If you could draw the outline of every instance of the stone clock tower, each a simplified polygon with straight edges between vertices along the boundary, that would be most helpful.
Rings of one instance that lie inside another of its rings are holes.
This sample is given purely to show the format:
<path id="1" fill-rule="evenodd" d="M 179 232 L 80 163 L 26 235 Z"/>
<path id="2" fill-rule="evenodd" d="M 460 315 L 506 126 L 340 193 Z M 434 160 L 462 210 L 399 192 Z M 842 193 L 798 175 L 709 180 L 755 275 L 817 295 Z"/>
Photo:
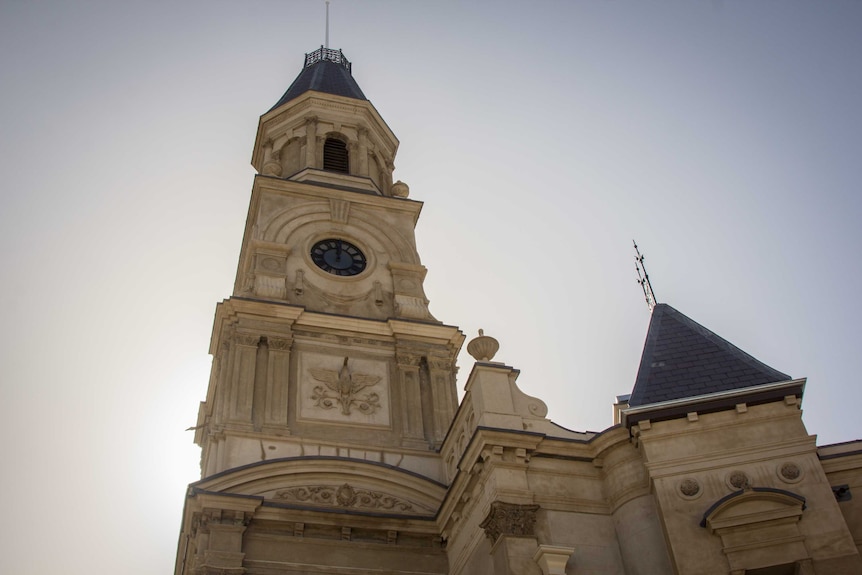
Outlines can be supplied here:
<path id="1" fill-rule="evenodd" d="M 207 400 L 201 404 L 196 440 L 203 449 L 202 472 L 208 476 L 260 461 L 299 456 L 339 456 L 383 462 L 415 458 L 414 471 L 423 472 L 422 458 L 441 443 L 457 406 L 454 362 L 464 337 L 457 328 L 443 325 L 431 316 L 423 289 L 425 273 L 415 245 L 414 228 L 423 204 L 409 199 L 407 185 L 391 180 L 398 140 L 352 78 L 351 64 L 340 51 L 322 48 L 306 56 L 305 67 L 278 103 L 261 117 L 251 162 L 260 173 L 255 177 L 233 296 L 218 305 L 211 346 L 214 363 Z"/>
<path id="2" fill-rule="evenodd" d="M 194 440 L 202 449 L 202 480 L 189 489 L 176 573 L 242 573 L 250 519 L 270 530 L 301 534 L 308 522 L 307 512 L 283 512 L 284 506 L 301 508 L 338 500 L 355 510 L 392 515 L 433 516 L 442 496 L 443 473 L 437 452 L 456 410 L 455 360 L 465 337 L 458 328 L 439 323 L 429 312 L 423 284 L 426 271 L 417 252 L 414 230 L 423 203 L 408 199 L 408 186 L 392 179 L 398 140 L 352 77 L 351 64 L 340 51 L 321 48 L 307 55 L 302 71 L 275 106 L 261 117 L 251 160 L 256 170 L 233 296 L 217 305 L 210 350 L 214 360 L 206 401 L 201 403 Z M 312 528 L 349 538 L 349 528 L 323 521 Z M 435 553 L 433 529 L 426 525 L 417 536 L 425 542 L 418 548 Z M 374 534 L 385 539 L 399 530 L 392 524 Z"/>

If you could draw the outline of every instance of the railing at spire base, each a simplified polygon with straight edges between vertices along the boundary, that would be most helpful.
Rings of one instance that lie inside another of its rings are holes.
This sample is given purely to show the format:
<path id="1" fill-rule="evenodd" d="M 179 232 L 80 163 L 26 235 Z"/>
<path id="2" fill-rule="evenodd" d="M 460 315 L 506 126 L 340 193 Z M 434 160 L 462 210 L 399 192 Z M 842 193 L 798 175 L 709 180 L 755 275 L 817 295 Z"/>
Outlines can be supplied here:
<path id="1" fill-rule="evenodd" d="M 334 63 L 342 65 L 349 73 L 352 72 L 352 63 L 345 57 L 340 49 L 338 50 L 331 49 L 321 46 L 320 48 L 310 53 L 305 54 L 305 62 L 304 67 L 309 67 L 321 61 L 330 61 Z"/>

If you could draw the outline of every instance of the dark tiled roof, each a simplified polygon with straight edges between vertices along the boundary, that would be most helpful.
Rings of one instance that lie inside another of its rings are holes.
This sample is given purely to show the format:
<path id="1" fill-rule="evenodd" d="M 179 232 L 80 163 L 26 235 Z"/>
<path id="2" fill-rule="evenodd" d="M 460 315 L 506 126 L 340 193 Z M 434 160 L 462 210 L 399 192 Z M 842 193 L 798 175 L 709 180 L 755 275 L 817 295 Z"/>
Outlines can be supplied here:
<path id="1" fill-rule="evenodd" d="M 362 100 L 367 100 L 363 93 L 349 71 L 344 65 L 327 60 L 321 60 L 304 68 L 281 98 L 271 110 L 276 108 L 310 90 Z"/>
<path id="2" fill-rule="evenodd" d="M 666 304 L 658 304 L 653 311 L 638 374 L 629 404 L 637 406 L 789 380 L 792 378 L 764 364 Z"/>

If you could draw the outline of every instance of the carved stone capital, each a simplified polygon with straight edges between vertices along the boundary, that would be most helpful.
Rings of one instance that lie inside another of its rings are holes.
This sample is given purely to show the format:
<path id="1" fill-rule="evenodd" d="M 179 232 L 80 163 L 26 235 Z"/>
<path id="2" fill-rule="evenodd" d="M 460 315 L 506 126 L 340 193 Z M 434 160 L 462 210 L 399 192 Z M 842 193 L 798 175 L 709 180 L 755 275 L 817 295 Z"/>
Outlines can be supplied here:
<path id="1" fill-rule="evenodd" d="M 446 358 L 439 358 L 429 357 L 428 362 L 429 368 L 433 370 L 443 370 L 450 371 L 453 366 L 453 362 Z"/>
<path id="2" fill-rule="evenodd" d="M 252 334 L 237 332 L 234 337 L 234 341 L 239 345 L 242 345 L 251 347 L 255 347 L 259 344 L 260 340 L 260 336 Z"/>
<path id="3" fill-rule="evenodd" d="M 514 536 L 534 536 L 534 531 L 536 519 L 536 513 L 540 507 L 534 504 L 530 505 L 521 505 L 496 501 L 491 504 L 491 509 L 488 515 L 480 525 L 489 539 L 494 543 L 501 535 Z"/>
<path id="4" fill-rule="evenodd" d="M 292 338 L 274 337 L 268 337 L 267 339 L 269 348 L 270 350 L 287 351 L 291 348 L 293 340 Z"/>
<path id="5" fill-rule="evenodd" d="M 417 353 L 405 352 L 396 352 L 396 360 L 400 368 L 401 367 L 414 367 L 418 368 L 420 366 L 422 359 L 422 355 Z"/>

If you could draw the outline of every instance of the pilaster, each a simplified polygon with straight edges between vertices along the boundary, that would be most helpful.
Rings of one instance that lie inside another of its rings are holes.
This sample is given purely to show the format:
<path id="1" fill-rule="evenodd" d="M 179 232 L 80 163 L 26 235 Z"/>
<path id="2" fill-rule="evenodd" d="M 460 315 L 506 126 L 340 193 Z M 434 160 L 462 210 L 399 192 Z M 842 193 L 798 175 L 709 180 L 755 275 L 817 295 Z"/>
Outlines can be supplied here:
<path id="1" fill-rule="evenodd" d="M 396 358 L 399 374 L 399 380 L 401 385 L 403 433 L 405 438 L 419 440 L 424 440 L 424 427 L 422 409 L 422 398 L 420 384 L 420 367 L 422 356 L 414 351 L 396 350 Z"/>
<path id="2" fill-rule="evenodd" d="M 309 168 L 318 168 L 317 153 L 317 116 L 310 116 L 305 120 L 306 140 L 306 149 L 305 166 Z"/>
<path id="3" fill-rule="evenodd" d="M 491 552 L 495 575 L 541 575 L 541 570 L 534 558 L 537 554 L 538 544 L 535 534 L 536 513 L 539 509 L 539 505 L 519 505 L 495 501 L 485 519 L 480 525 L 486 535 L 493 543 Z"/>
<path id="4" fill-rule="evenodd" d="M 265 417 L 264 424 L 268 432 L 277 434 L 288 433 L 287 425 L 288 421 L 290 366 L 291 349 L 293 341 L 292 337 L 268 337 L 268 358 L 266 388 Z"/>

